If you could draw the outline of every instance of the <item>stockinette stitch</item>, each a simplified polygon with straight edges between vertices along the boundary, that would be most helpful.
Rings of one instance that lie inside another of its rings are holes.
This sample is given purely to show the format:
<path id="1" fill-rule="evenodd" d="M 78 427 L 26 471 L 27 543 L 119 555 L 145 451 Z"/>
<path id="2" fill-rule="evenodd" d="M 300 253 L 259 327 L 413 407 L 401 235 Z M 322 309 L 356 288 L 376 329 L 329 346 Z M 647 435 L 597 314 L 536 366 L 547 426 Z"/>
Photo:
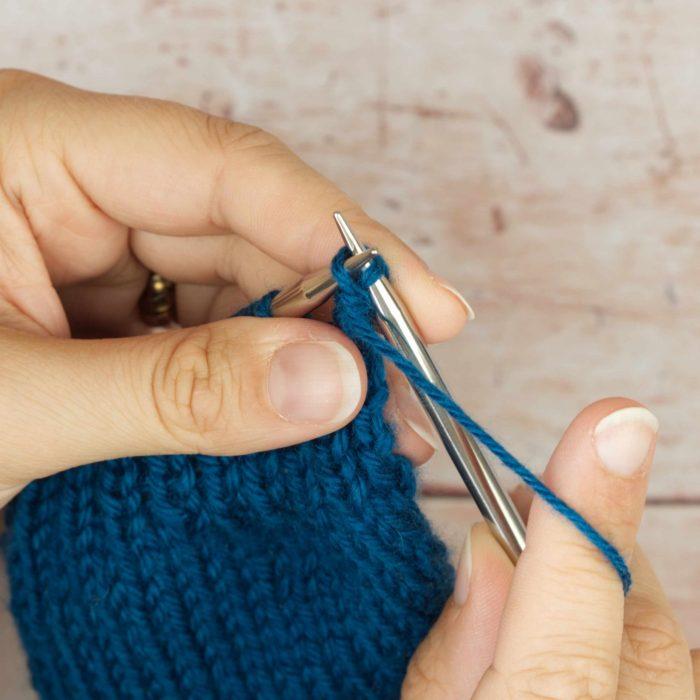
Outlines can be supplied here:
<path id="1" fill-rule="evenodd" d="M 33 683 L 43 699 L 150 698 L 166 699 L 251 698 L 397 698 L 410 656 L 436 619 L 452 589 L 454 576 L 444 544 L 436 537 L 415 502 L 416 480 L 410 461 L 394 453 L 394 434 L 382 415 L 388 396 L 383 357 L 374 347 L 353 334 L 359 312 L 342 287 L 336 298 L 335 322 L 358 343 L 368 370 L 368 399 L 353 423 L 335 433 L 297 446 L 240 457 L 192 455 L 136 457 L 82 466 L 30 484 L 10 505 L 6 551 L 11 588 L 11 607 L 28 657 Z M 242 313 L 269 316 L 270 294 Z"/>

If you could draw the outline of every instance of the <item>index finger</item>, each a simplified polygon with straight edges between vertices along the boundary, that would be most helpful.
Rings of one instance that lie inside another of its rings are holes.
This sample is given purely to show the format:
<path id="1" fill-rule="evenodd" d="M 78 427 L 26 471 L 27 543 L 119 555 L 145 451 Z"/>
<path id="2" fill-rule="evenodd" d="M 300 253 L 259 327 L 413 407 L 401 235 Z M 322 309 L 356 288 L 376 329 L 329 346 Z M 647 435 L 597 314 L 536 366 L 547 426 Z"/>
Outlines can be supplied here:
<path id="1" fill-rule="evenodd" d="M 45 109 L 57 111 L 56 118 L 42 117 L 61 133 L 54 134 L 67 169 L 83 193 L 105 214 L 129 227 L 172 236 L 186 236 L 234 232 L 286 267 L 302 273 L 326 266 L 342 243 L 332 217 L 333 210 L 341 210 L 361 238 L 379 249 L 390 265 L 396 284 L 429 342 L 451 337 L 463 326 L 469 312 L 460 297 L 434 277 L 418 257 L 393 234 L 370 217 L 342 191 L 302 161 L 277 139 L 260 129 L 218 118 L 174 103 L 85 92 L 51 82 L 53 98 L 41 102 Z M 202 261 L 214 269 L 220 262 L 214 255 Z M 178 259 L 172 264 L 191 268 L 192 259 Z"/>
<path id="2" fill-rule="evenodd" d="M 531 509 L 525 549 L 517 565 L 509 599 L 504 614 L 493 667 L 483 680 L 479 697 L 491 697 L 494 687 L 525 688 L 536 697 L 616 697 L 624 610 L 624 596 L 620 579 L 605 557 L 564 518 L 536 498 Z M 589 406 L 571 424 L 553 455 L 545 473 L 545 482 L 607 538 L 627 560 L 631 554 L 644 505 L 648 475 L 655 444 L 658 421 L 648 410 L 626 399 L 608 399 Z"/>

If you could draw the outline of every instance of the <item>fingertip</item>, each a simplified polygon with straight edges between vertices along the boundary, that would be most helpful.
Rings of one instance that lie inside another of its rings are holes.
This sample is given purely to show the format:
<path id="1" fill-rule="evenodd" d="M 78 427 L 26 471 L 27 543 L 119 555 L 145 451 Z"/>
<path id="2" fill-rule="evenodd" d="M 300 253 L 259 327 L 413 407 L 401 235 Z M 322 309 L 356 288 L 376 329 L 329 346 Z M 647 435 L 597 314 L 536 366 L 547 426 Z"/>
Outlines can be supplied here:
<path id="1" fill-rule="evenodd" d="M 155 376 L 154 407 L 168 451 L 236 455 L 284 447 L 314 439 L 340 429 L 355 417 L 363 404 L 367 385 L 366 369 L 359 350 L 339 329 L 310 319 L 268 319 L 237 317 L 195 327 L 142 338 L 142 345 L 149 348 L 149 366 L 141 370 L 149 384 Z"/>
<path id="2" fill-rule="evenodd" d="M 465 605 L 468 599 L 473 566 L 472 545 L 472 537 L 475 526 L 472 526 L 468 531 L 459 554 L 456 570 L 455 582 L 452 599 L 457 608 Z"/>
<path id="3" fill-rule="evenodd" d="M 466 316 L 466 321 L 471 321 L 475 319 L 475 313 L 472 307 L 463 295 L 453 285 L 443 278 L 437 275 L 436 274 L 433 278 L 442 288 L 448 292 L 457 300 Z"/>
<path id="4" fill-rule="evenodd" d="M 391 280 L 410 312 L 424 340 L 428 343 L 438 343 L 454 338 L 475 315 L 473 309 L 460 292 L 450 283 L 432 272 L 416 252 L 383 225 L 372 219 L 358 207 L 345 209 L 341 212 L 362 243 L 376 247 L 389 266 Z"/>
<path id="5" fill-rule="evenodd" d="M 595 450 L 595 433 L 598 426 L 602 424 L 607 417 L 629 408 L 644 408 L 639 402 L 623 397 L 610 397 L 595 401 L 581 410 L 568 426 L 553 453 L 544 476 L 548 476 L 554 466 L 568 461 L 586 459 L 588 464 L 592 463 L 599 464 Z"/>
<path id="6" fill-rule="evenodd" d="M 366 370 L 360 354 L 355 345 L 341 333 L 329 332 L 325 329 L 314 327 L 310 336 L 305 334 L 280 344 L 271 357 L 268 373 L 268 395 L 273 408 L 283 419 L 293 424 L 313 424 L 326 426 L 326 432 L 344 426 L 354 418 L 360 409 L 366 393 Z"/>
<path id="7" fill-rule="evenodd" d="M 415 393 L 406 379 L 392 364 L 387 363 L 386 368 L 390 392 L 386 408 L 386 418 L 394 425 L 397 452 L 407 457 L 416 466 L 420 466 L 429 460 L 438 448 L 440 441 L 433 425 L 421 405 Z"/>
<path id="8" fill-rule="evenodd" d="M 392 423 L 394 427 L 396 440 L 396 452 L 409 459 L 411 463 L 414 467 L 420 467 L 430 460 L 435 455 L 435 449 L 418 433 L 407 423 L 400 416 L 394 415 L 394 417 L 389 419 Z"/>
<path id="9" fill-rule="evenodd" d="M 644 474 L 650 466 L 659 425 L 658 420 L 650 410 L 638 402 L 624 397 L 611 397 L 594 402 L 582 410 L 566 430 L 550 461 L 552 469 L 548 468 L 547 472 L 563 469 L 559 464 L 585 461 L 588 470 L 598 468 L 608 475 L 626 478 L 633 478 Z"/>
<path id="10" fill-rule="evenodd" d="M 500 599 L 507 590 L 514 570 L 513 564 L 485 522 L 478 522 L 472 526 L 465 540 L 458 560 L 453 601 L 459 607 L 465 605 L 470 598 L 470 592 L 472 588 L 476 590 L 480 599 L 479 606 L 489 603 L 493 598 Z"/>
<path id="11" fill-rule="evenodd" d="M 418 698 L 471 697 L 485 671 L 492 664 L 501 619 L 512 580 L 514 567 L 484 523 L 479 523 L 472 526 L 466 538 L 457 567 L 455 590 L 431 632 L 419 647 L 410 664 L 404 685 L 405 696 Z"/>
<path id="12" fill-rule="evenodd" d="M 441 279 L 432 275 L 429 271 L 407 271 L 403 269 L 394 276 L 398 291 L 409 309 L 424 340 L 431 345 L 452 339 L 462 331 L 465 325 L 475 317 L 473 309 L 456 289 Z"/>
<path id="13" fill-rule="evenodd" d="M 597 401 L 583 409 L 568 427 L 554 452 L 544 473 L 544 480 L 555 493 L 579 513 L 626 557 L 632 550 L 644 506 L 649 472 L 654 450 L 657 422 L 654 416 L 638 402 L 624 397 L 612 397 Z M 549 533 L 550 537 L 561 530 L 568 542 L 571 525 L 538 501 L 533 505 L 528 528 L 528 548 L 537 541 L 540 547 L 538 532 Z M 594 545 L 586 545 L 588 551 Z"/>
<path id="14" fill-rule="evenodd" d="M 496 538 L 486 522 L 479 522 L 472 527 L 471 538 L 472 562 L 472 577 L 475 585 L 485 584 L 487 588 L 493 588 L 490 593 L 500 597 L 502 593 L 506 592 L 513 574 L 514 568 L 513 564 L 503 548 Z"/>
<path id="15" fill-rule="evenodd" d="M 608 414 L 598 422 L 594 430 L 594 443 L 600 464 L 609 474 L 623 478 L 634 477 L 642 473 L 650 466 L 651 460 L 650 456 L 655 445 L 659 423 L 657 418 L 647 409 L 641 406 L 627 406 Z"/>

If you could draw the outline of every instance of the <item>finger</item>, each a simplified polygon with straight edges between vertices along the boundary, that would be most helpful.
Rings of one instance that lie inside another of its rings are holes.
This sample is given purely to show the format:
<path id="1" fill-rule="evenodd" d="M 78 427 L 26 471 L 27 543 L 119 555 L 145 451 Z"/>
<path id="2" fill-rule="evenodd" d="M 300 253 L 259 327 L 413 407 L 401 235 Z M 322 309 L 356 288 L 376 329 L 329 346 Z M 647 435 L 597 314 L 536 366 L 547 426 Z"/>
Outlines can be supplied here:
<path id="1" fill-rule="evenodd" d="M 168 237 L 143 231 L 134 231 L 131 240 L 131 248 L 140 259 L 159 267 L 158 273 L 177 283 L 224 285 L 234 283 L 241 287 L 251 300 L 275 288 L 281 288 L 299 279 L 299 272 L 279 262 L 246 239 L 234 234 Z M 167 254 L 163 256 L 163 248 L 167 244 Z M 183 267 L 183 261 L 189 262 Z"/>
<path id="2" fill-rule="evenodd" d="M 395 452 L 408 458 L 415 467 L 419 467 L 432 458 L 435 452 L 435 447 L 429 443 L 404 420 L 400 412 L 396 407 L 396 398 L 390 393 L 385 410 L 385 417 L 394 432 L 395 440 Z"/>
<path id="3" fill-rule="evenodd" d="M 493 666 L 476 697 L 490 697 L 507 687 L 511 693 L 528 692 L 541 697 L 581 696 L 614 697 L 617 686 L 624 603 L 623 589 L 617 574 L 600 552 L 571 524 L 538 498 L 531 507 L 526 547 L 518 563 Z M 656 438 L 657 421 L 648 410 L 626 399 L 608 399 L 589 406 L 570 425 L 551 459 L 544 476 L 548 485 L 604 535 L 627 559 L 631 554 L 644 504 L 648 474 Z"/>
<path id="4" fill-rule="evenodd" d="M 691 657 L 683 631 L 659 582 L 648 560 L 638 545 L 634 551 L 631 562 L 634 585 L 626 601 L 624 616 L 624 629 L 617 700 L 635 700 L 639 698 L 653 698 L 657 700 L 695 700 L 695 690 Z"/>
<path id="5" fill-rule="evenodd" d="M 691 651 L 691 655 L 693 670 L 693 675 L 695 691 L 697 697 L 700 697 L 700 649 L 694 649 Z"/>
<path id="6" fill-rule="evenodd" d="M 233 313 L 241 309 L 250 303 L 251 299 L 241 288 L 236 285 L 221 286 L 217 285 L 206 285 L 178 284 L 175 288 L 175 303 L 177 319 L 180 324 L 187 327 L 224 319 L 231 317 Z"/>
<path id="7" fill-rule="evenodd" d="M 5 98 L 23 106 L 23 119 L 32 120 L 32 106 L 40 95 L 43 135 L 60 153 L 67 172 L 60 188 L 73 190 L 61 198 L 71 202 L 79 193 L 93 208 L 82 206 L 83 216 L 74 215 L 70 226 L 79 228 L 87 242 L 80 255 L 89 260 L 97 228 L 121 245 L 123 231 L 115 231 L 103 220 L 104 214 L 125 227 L 169 235 L 237 234 L 285 266 L 302 273 L 326 266 L 341 244 L 332 216 L 333 210 L 341 210 L 362 240 L 379 248 L 393 270 L 395 281 L 428 341 L 435 342 L 458 333 L 469 314 L 468 306 L 453 290 L 434 277 L 418 257 L 395 236 L 364 213 L 350 198 L 302 161 L 274 137 L 258 129 L 216 118 L 183 106 L 152 100 L 102 95 L 76 90 L 46 79 L 26 75 L 6 89 Z M 153 260 L 145 259 L 141 262 L 155 271 L 169 255 L 166 241 Z M 47 234 L 42 243 L 50 260 L 63 243 Z M 183 272 L 192 265 L 190 259 L 172 256 Z M 218 261 L 212 257 L 209 265 L 215 270 Z"/>
<path id="8" fill-rule="evenodd" d="M 422 407 L 415 393 L 402 373 L 390 363 L 386 363 L 386 369 L 390 392 L 389 400 L 385 409 L 385 416 L 395 431 L 396 451 L 410 459 L 415 466 L 419 466 L 428 461 L 439 447 L 440 441 L 432 424 Z M 231 286 L 226 287 L 178 284 L 176 288 L 177 298 L 178 320 L 186 326 L 223 318 L 231 314 L 232 309 L 240 308 L 246 302 L 246 295 L 240 288 Z"/>
<path id="9" fill-rule="evenodd" d="M 513 566 L 484 523 L 474 525 L 465 543 L 457 569 L 455 591 L 428 636 L 417 649 L 409 665 L 401 696 L 406 700 L 444 700 L 470 698 L 480 679 L 492 662 L 501 616 L 513 575 Z"/>
<path id="10" fill-rule="evenodd" d="M 286 446 L 326 434 L 346 424 L 359 410 L 366 386 L 364 366 L 357 348 L 336 328 L 307 319 L 272 319 L 236 318 L 196 328 L 116 340 L 60 340 L 6 331 L 0 339 L 3 383 L 0 387 L 0 412 L 3 422 L 3 459 L 0 468 L 0 488 L 11 489 L 64 468 L 108 458 L 136 455 L 196 452 L 233 455 Z"/>
<path id="11" fill-rule="evenodd" d="M 26 318 L 20 321 L 24 330 L 61 336 L 69 335 L 67 319 L 42 259 L 36 240 L 24 217 L 0 187 L 0 297 Z M 31 321 L 27 324 L 27 316 L 31 317 Z"/>
<path id="12" fill-rule="evenodd" d="M 409 458 L 415 466 L 420 466 L 430 459 L 438 448 L 440 441 L 432 424 L 428 418 L 410 384 L 399 370 L 390 363 L 385 363 L 390 392 L 389 399 L 385 408 L 385 417 L 395 430 L 397 452 Z"/>
<path id="13" fill-rule="evenodd" d="M 148 282 L 149 272 L 126 250 L 120 260 L 104 274 L 81 283 L 59 289 L 60 299 L 70 323 L 71 334 L 75 337 L 104 337 L 128 335 L 134 334 L 133 329 L 142 325 L 137 303 Z"/>
<path id="14" fill-rule="evenodd" d="M 422 465 L 433 456 L 440 443 L 439 439 L 432 424 L 423 410 L 417 397 L 402 373 L 391 364 L 387 362 L 386 369 L 390 392 L 385 411 L 385 418 L 391 425 L 395 434 L 397 452 L 405 456 L 416 466 Z M 231 310 L 243 306 L 246 301 L 246 295 L 237 287 L 204 286 L 179 284 L 176 288 L 177 298 L 178 319 L 185 327 L 230 316 Z"/>
<path id="15" fill-rule="evenodd" d="M 405 377 L 390 363 L 386 363 L 386 371 L 390 392 L 385 411 L 385 417 L 394 430 L 397 452 L 407 457 L 416 467 L 428 461 L 439 447 L 440 442 L 433 426 L 422 408 L 418 399 Z M 208 286 L 179 284 L 176 288 L 177 298 L 178 319 L 185 327 L 229 316 L 232 309 L 242 307 L 246 300 L 246 295 L 237 287 Z"/>
<path id="16" fill-rule="evenodd" d="M 530 510 L 534 496 L 533 492 L 523 484 L 519 484 L 511 493 L 511 497 L 514 504 L 525 524 L 528 522 Z"/>

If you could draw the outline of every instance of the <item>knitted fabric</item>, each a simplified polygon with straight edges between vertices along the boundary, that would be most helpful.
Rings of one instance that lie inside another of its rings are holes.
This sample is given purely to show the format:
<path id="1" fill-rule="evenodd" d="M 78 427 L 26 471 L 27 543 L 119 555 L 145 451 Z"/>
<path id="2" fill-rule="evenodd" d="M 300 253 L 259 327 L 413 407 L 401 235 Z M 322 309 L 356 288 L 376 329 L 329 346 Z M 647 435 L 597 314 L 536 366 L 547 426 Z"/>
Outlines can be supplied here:
<path id="1" fill-rule="evenodd" d="M 112 460 L 71 470 L 31 484 L 14 501 L 8 515 L 7 557 L 12 593 L 12 607 L 29 660 L 33 681 L 42 698 L 397 698 L 409 658 L 438 615 L 452 588 L 454 574 L 444 546 L 435 536 L 415 503 L 416 481 L 410 462 L 394 453 L 394 434 L 382 415 L 388 396 L 383 358 L 392 360 L 419 388 L 444 407 L 551 506 L 599 548 L 617 570 L 626 593 L 631 582 L 626 563 L 617 550 L 447 396 L 430 385 L 418 371 L 373 330 L 374 310 L 365 288 L 388 269 L 380 258 L 357 281 L 344 269 L 342 250 L 332 262 L 339 289 L 335 302 L 334 322 L 360 347 L 368 372 L 368 395 L 361 412 L 349 426 L 329 436 L 289 448 L 240 457 L 166 456 Z M 269 317 L 271 293 L 241 313 Z"/>
<path id="2" fill-rule="evenodd" d="M 213 698 L 396 698 L 411 654 L 434 622 L 451 591 L 454 576 L 444 545 L 433 533 L 415 502 L 416 478 L 408 459 L 394 454 L 395 436 L 382 415 L 388 395 L 382 354 L 352 334 L 354 311 L 342 291 L 336 297 L 336 322 L 360 346 L 368 372 L 368 397 L 356 420 L 338 432 L 298 446 L 241 457 L 157 456 L 113 460 L 73 469 L 30 484 L 12 503 L 8 519 L 7 561 L 11 585 L 11 606 L 27 654 L 34 685 L 43 699 L 144 698 L 202 700 Z M 245 312 L 261 316 L 269 315 L 269 295 Z"/>

